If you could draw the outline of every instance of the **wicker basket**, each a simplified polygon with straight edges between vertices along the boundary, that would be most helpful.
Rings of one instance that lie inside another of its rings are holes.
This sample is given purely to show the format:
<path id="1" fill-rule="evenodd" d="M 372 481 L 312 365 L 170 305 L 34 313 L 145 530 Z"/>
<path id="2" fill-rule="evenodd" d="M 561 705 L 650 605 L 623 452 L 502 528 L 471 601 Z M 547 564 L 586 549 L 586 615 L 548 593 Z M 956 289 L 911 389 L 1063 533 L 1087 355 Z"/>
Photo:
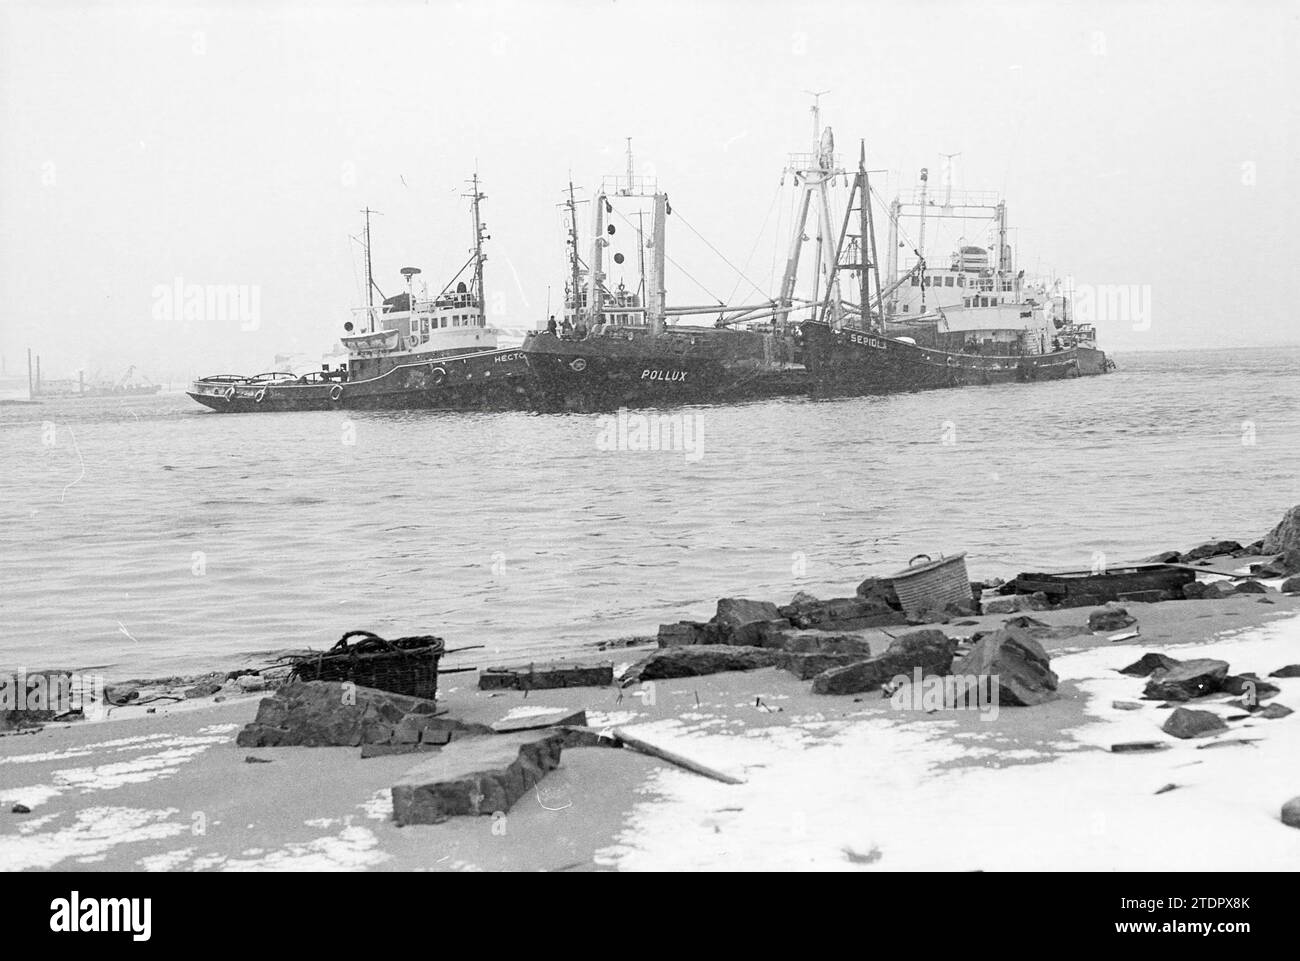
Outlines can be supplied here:
<path id="1" fill-rule="evenodd" d="M 972 594 L 964 559 L 965 552 L 935 561 L 923 554 L 913 558 L 906 569 L 891 576 L 890 580 L 905 611 L 909 616 L 916 617 L 928 611 L 943 611 L 949 603 L 971 604 Z"/>
<path id="2" fill-rule="evenodd" d="M 346 633 L 330 651 L 302 656 L 295 660 L 290 679 L 352 682 L 360 686 L 432 700 L 436 698 L 439 661 L 445 651 L 442 638 L 431 636 L 410 636 L 389 641 L 369 631 L 351 631 Z M 358 642 L 348 643 L 352 637 L 362 637 Z"/>

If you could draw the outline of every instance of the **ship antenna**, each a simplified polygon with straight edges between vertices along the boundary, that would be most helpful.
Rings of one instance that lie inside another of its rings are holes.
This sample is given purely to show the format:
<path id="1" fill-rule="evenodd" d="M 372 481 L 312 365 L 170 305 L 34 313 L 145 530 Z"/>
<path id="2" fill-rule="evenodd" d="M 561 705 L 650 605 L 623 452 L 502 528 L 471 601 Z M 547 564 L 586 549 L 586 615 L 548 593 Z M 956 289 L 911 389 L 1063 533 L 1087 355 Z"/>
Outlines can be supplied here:
<path id="1" fill-rule="evenodd" d="M 953 158 L 961 156 L 961 152 L 943 153 L 939 154 L 944 158 L 943 175 L 945 186 L 945 197 L 943 206 L 946 210 L 951 207 L 951 201 L 953 177 L 953 166 L 952 162 Z"/>

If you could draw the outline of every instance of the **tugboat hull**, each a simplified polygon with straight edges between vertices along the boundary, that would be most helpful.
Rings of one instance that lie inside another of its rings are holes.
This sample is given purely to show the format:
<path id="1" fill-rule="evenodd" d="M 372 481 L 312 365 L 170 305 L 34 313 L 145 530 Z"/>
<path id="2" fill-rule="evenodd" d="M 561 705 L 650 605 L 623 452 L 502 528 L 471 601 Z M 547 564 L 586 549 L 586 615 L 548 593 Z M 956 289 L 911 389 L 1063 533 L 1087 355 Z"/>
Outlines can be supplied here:
<path id="1" fill-rule="evenodd" d="M 313 383 L 262 384 L 211 379 L 197 381 L 187 393 L 195 401 L 221 413 L 237 413 L 348 409 L 375 410 L 400 409 L 494 410 L 522 409 L 528 406 L 529 363 L 521 350 L 515 349 L 436 357 L 399 365 L 378 376 L 362 380 Z"/>
<path id="2" fill-rule="evenodd" d="M 743 400 L 806 393 L 808 385 L 804 369 L 772 356 L 770 335 L 735 332 L 702 331 L 697 333 L 678 332 L 657 336 L 613 334 L 572 341 L 543 332 L 531 336 L 523 345 L 531 366 L 538 406 L 548 410 L 596 411 L 630 407 L 655 407 Z M 763 337 L 769 337 L 767 350 L 763 345 Z"/>
<path id="3" fill-rule="evenodd" d="M 871 394 L 999 383 L 1062 379 L 1106 373 L 1111 366 L 1103 351 L 1087 347 L 1076 347 L 1044 354 L 1002 356 L 953 352 L 912 344 L 905 341 L 848 328 L 837 331 L 825 323 L 810 322 L 802 325 L 805 358 L 815 393 Z"/>

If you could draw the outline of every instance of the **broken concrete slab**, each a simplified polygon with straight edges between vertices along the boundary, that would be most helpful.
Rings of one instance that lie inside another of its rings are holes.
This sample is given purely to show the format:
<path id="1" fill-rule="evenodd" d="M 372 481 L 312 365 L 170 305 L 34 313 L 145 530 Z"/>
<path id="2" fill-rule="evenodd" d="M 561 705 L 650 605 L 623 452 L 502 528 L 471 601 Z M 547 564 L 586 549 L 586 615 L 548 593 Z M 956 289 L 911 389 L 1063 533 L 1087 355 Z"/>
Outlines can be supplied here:
<path id="1" fill-rule="evenodd" d="M 1181 557 L 1180 551 L 1171 550 L 1166 551 L 1144 558 L 1142 563 L 1155 564 L 1160 564 L 1177 563 Z"/>
<path id="2" fill-rule="evenodd" d="M 829 631 L 852 631 L 881 626 L 901 625 L 906 623 L 906 615 L 880 599 L 855 596 L 850 598 L 835 598 L 792 603 L 779 609 L 780 616 L 786 618 L 794 627 L 804 629 L 814 628 Z"/>
<path id="3" fill-rule="evenodd" d="M 705 644 L 722 643 L 716 626 L 710 623 L 689 621 L 680 621 L 672 624 L 663 624 L 658 627 L 657 641 L 660 648 Z"/>
<path id="4" fill-rule="evenodd" d="M 1122 674 L 1138 677 L 1146 677 L 1158 670 L 1166 671 L 1182 663 L 1181 661 L 1160 653 L 1147 652 L 1139 660 L 1118 671 Z"/>
<path id="5" fill-rule="evenodd" d="M 412 744 L 410 731 L 421 732 L 427 727 L 458 732 L 464 735 L 490 732 L 490 728 L 433 716 L 438 707 L 431 701 L 336 681 L 310 681 L 288 684 L 260 702 L 255 719 L 238 734 L 237 743 L 240 747 L 319 746 L 358 746 L 362 744 L 401 743 L 398 732 Z"/>
<path id="6" fill-rule="evenodd" d="M 1177 707 L 1161 727 L 1164 732 L 1180 739 L 1188 739 L 1208 736 L 1228 729 L 1227 723 L 1214 712 Z"/>
<path id="7" fill-rule="evenodd" d="M 440 750 L 439 746 L 431 744 L 415 744 L 362 744 L 359 757 L 364 760 L 376 757 L 406 754 L 428 753 Z"/>
<path id="8" fill-rule="evenodd" d="M 792 673 L 801 680 L 807 680 L 827 671 L 869 659 L 870 655 L 861 653 L 840 653 L 798 652 L 782 651 L 776 663 L 777 667 Z"/>
<path id="9" fill-rule="evenodd" d="M 584 727 L 588 724 L 585 710 L 574 710 L 562 708 L 554 708 L 541 712 L 520 717 L 502 719 L 490 725 L 494 732 L 505 733 L 533 730 L 563 725 Z"/>
<path id="10" fill-rule="evenodd" d="M 1088 628 L 1095 632 L 1106 632 L 1122 630 L 1136 624 L 1137 620 L 1122 606 L 1111 604 L 1090 613 L 1088 617 Z"/>
<path id="11" fill-rule="evenodd" d="M 1278 703 L 1273 703 L 1258 708 L 1253 712 L 1253 716 L 1265 719 L 1280 719 L 1294 713 L 1292 709 Z"/>
<path id="12" fill-rule="evenodd" d="M 1149 699 L 1173 701 L 1185 701 L 1217 692 L 1226 676 L 1229 665 L 1224 661 L 1213 659 L 1194 659 L 1181 662 L 1168 670 L 1158 670 L 1154 672 L 1144 690 L 1143 696 Z"/>
<path id="13" fill-rule="evenodd" d="M 439 823 L 449 817 L 463 815 L 473 816 L 505 813 L 534 785 L 559 764 L 563 745 L 563 734 L 552 731 L 541 735 L 533 731 L 454 741 L 435 755 L 408 771 L 392 788 L 394 819 L 400 825 Z"/>
<path id="14" fill-rule="evenodd" d="M 861 582 L 855 590 L 855 595 L 866 600 L 875 601 L 896 610 L 901 610 L 902 606 L 891 578 L 869 577 Z"/>
<path id="15" fill-rule="evenodd" d="M 1282 678 L 1293 678 L 1300 677 L 1300 664 L 1290 664 L 1270 672 L 1269 677 Z"/>
<path id="16" fill-rule="evenodd" d="M 1219 687 L 1220 692 L 1243 696 L 1243 700 L 1248 703 L 1262 701 L 1276 696 L 1281 692 L 1279 687 L 1260 679 L 1252 673 L 1245 673 L 1241 675 L 1230 675 L 1224 678 Z"/>
<path id="17" fill-rule="evenodd" d="M 725 645 L 705 645 L 668 648 L 659 650 L 633 665 L 621 676 L 620 683 L 624 686 L 641 681 L 694 676 L 731 671 L 745 671 L 774 666 L 782 652 L 771 648 Z"/>
<path id="18" fill-rule="evenodd" d="M 1200 599 L 1213 600 L 1217 600 L 1232 596 L 1236 593 L 1236 588 L 1234 584 L 1227 580 L 1220 580 L 1206 584 L 1200 594 Z"/>
<path id="19" fill-rule="evenodd" d="M 777 606 L 772 602 L 738 598 L 720 598 L 717 603 L 716 612 L 711 622 L 718 630 L 720 643 L 742 646 L 765 646 L 762 642 L 769 634 L 790 626 L 778 612 Z"/>
<path id="20" fill-rule="evenodd" d="M 828 670 L 814 677 L 812 692 L 816 694 L 853 694 L 877 689 L 897 675 L 912 676 L 915 669 L 920 668 L 925 676 L 945 675 L 949 672 L 958 642 L 936 629 L 909 632 L 895 639 L 883 654 L 876 657 Z"/>
<path id="21" fill-rule="evenodd" d="M 540 690 L 579 687 L 603 687 L 613 684 L 613 663 L 582 664 L 559 662 L 486 668 L 480 673 L 479 690 Z"/>
<path id="22" fill-rule="evenodd" d="M 858 654 L 865 658 L 872 655 L 872 647 L 870 640 L 861 634 L 845 633 L 838 633 L 816 630 L 790 630 L 783 633 L 781 649 L 793 653 L 840 654 Z M 880 634 L 882 641 L 888 636 Z"/>
<path id="23" fill-rule="evenodd" d="M 1242 549 L 1242 545 L 1238 542 L 1231 540 L 1218 540 L 1204 543 L 1184 553 L 1180 560 L 1185 563 L 1218 556 L 1231 554 Z"/>
<path id="24" fill-rule="evenodd" d="M 985 677 L 998 677 L 999 706 L 1033 706 L 1057 698 L 1058 677 L 1050 670 L 1050 658 L 1040 644 L 1028 631 L 1018 628 L 1003 628 L 981 638 L 968 654 L 953 662 L 952 674 Z"/>

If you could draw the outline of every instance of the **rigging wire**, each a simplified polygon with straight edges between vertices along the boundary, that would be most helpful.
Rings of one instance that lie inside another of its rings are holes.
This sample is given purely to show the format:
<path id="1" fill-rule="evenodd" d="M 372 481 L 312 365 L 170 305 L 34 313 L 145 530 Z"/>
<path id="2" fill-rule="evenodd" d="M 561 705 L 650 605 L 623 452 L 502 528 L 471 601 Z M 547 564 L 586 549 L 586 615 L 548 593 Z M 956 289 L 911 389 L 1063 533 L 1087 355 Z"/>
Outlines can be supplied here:
<path id="1" fill-rule="evenodd" d="M 666 261 L 675 267 L 697 286 L 720 305 L 726 304 L 718 296 L 692 275 L 683 267 L 664 251 L 663 255 Z M 615 208 L 612 212 L 631 228 L 633 226 L 632 222 L 620 211 Z"/>
<path id="2" fill-rule="evenodd" d="M 357 291 L 359 296 L 356 301 L 359 305 L 364 299 L 364 294 L 361 293 L 361 286 L 359 276 L 357 272 L 356 255 L 356 251 L 352 244 L 358 242 L 358 238 L 348 235 L 348 239 L 353 242 L 348 245 L 349 253 L 349 259 L 354 279 L 354 287 Z"/>
<path id="3" fill-rule="evenodd" d="M 760 288 L 732 263 L 685 219 L 679 212 L 677 215 L 681 222 L 733 270 L 742 279 L 746 282 L 765 299 L 769 298 L 770 294 L 766 293 Z"/>
<path id="4" fill-rule="evenodd" d="M 744 264 L 744 269 L 747 270 L 761 240 L 772 212 L 776 208 L 780 195 L 781 189 L 778 185 L 765 216 L 762 224 Z M 743 278 L 743 274 L 737 278 L 736 283 L 729 294 L 727 300 L 734 298 Z"/>
<path id="5" fill-rule="evenodd" d="M 772 260 L 769 277 L 769 288 L 775 288 L 775 273 L 781 235 L 781 220 L 779 215 L 776 233 L 774 237 Z M 789 221 L 793 225 L 794 211 L 797 200 L 797 191 L 791 191 L 790 198 Z"/>

